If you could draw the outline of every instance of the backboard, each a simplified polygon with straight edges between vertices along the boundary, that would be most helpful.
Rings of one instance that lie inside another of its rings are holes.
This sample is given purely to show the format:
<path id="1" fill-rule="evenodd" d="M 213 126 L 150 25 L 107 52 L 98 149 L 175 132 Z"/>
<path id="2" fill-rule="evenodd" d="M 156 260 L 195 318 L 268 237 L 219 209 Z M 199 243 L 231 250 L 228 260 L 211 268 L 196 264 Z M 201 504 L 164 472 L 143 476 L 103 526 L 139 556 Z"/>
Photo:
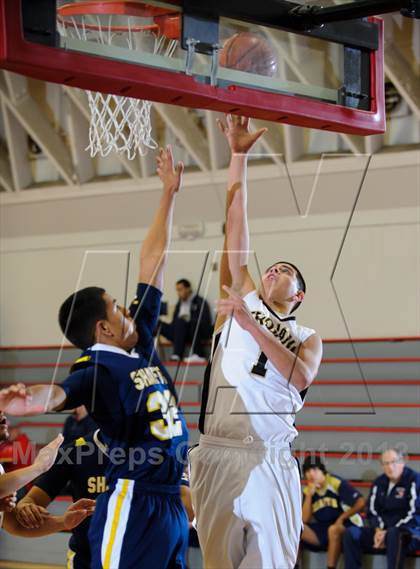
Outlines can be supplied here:
<path id="1" fill-rule="evenodd" d="M 374 17 L 326 25 L 313 29 L 291 29 L 290 15 L 271 18 L 266 14 L 251 16 L 246 12 L 238 14 L 238 1 L 230 0 L 231 9 L 223 8 L 223 2 L 213 1 L 211 14 L 196 1 L 142 2 L 137 1 L 65 2 L 50 0 L 0 0 L 0 25 L 2 40 L 0 47 L 0 67 L 22 74 L 75 87 L 188 107 L 210 109 L 295 125 L 345 133 L 366 135 L 381 133 L 385 130 L 382 20 Z M 258 38 L 259 47 L 266 46 L 258 56 L 248 50 L 246 38 Z M 268 70 L 254 63 L 268 54 L 276 59 Z M 227 53 L 233 38 L 239 38 L 238 49 Z M 98 28 L 103 36 L 104 41 L 98 41 Z"/>

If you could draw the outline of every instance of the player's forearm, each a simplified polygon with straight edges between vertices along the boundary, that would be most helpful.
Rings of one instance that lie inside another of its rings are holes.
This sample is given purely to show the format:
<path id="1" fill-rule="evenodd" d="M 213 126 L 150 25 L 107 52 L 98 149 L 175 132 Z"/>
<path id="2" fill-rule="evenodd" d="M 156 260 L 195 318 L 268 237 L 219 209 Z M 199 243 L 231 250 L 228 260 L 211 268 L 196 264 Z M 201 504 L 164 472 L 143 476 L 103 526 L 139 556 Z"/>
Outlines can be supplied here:
<path id="1" fill-rule="evenodd" d="M 228 214 L 235 192 L 231 191 L 231 187 L 235 184 L 235 180 L 242 179 L 244 175 L 244 168 L 246 176 L 246 163 L 245 168 L 242 161 L 238 161 L 238 163 L 233 162 L 234 157 L 233 155 L 230 170 L 229 168 L 228 190 L 226 194 L 225 223 L 225 232 L 222 256 L 220 263 L 219 288 L 221 297 L 226 297 L 227 293 L 223 288 L 223 286 L 232 286 L 232 277 L 230 272 L 228 254 L 228 247 L 227 226 Z"/>
<path id="2" fill-rule="evenodd" d="M 355 503 L 352 507 L 347 510 L 340 515 L 341 520 L 343 521 L 350 518 L 354 515 L 364 510 L 365 505 L 365 501 L 363 497 L 360 497 Z"/>
<path id="3" fill-rule="evenodd" d="M 231 179 L 235 179 L 238 174 L 241 178 L 243 168 L 238 165 L 239 173 L 236 174 L 237 167 L 231 163 L 231 167 L 229 171 L 228 190 L 226 194 L 225 223 L 225 231 L 223 249 L 220 265 L 219 283 L 220 295 L 222 297 L 226 297 L 227 293 L 223 288 L 223 286 L 232 286 L 232 279 L 229 267 L 228 250 L 227 222 L 229 209 L 232 203 L 235 192 L 231 191 L 231 187 L 235 182 Z"/>
<path id="4" fill-rule="evenodd" d="M 247 214 L 247 192 L 246 177 L 247 159 L 246 155 L 233 155 L 231 161 L 229 172 L 227 200 L 227 210 L 226 231 L 229 269 L 232 277 L 232 285 L 234 289 L 240 290 L 246 273 L 246 268 L 248 264 L 249 252 L 249 232 Z"/>
<path id="5" fill-rule="evenodd" d="M 42 526 L 38 528 L 25 528 L 19 524 L 13 512 L 6 514 L 4 519 L 3 528 L 12 535 L 19 537 L 33 538 L 46 536 L 52 534 L 65 530 L 64 517 L 62 516 L 51 516 L 46 518 Z"/>
<path id="6" fill-rule="evenodd" d="M 36 462 L 32 465 L 0 476 L 0 499 L 11 494 L 12 494 L 36 478 L 44 472 Z"/>
<path id="7" fill-rule="evenodd" d="M 160 202 L 159 206 L 151 226 L 141 248 L 140 255 L 140 280 L 145 280 L 144 275 L 149 275 L 146 279 L 150 284 L 154 284 L 159 287 L 163 271 L 167 258 L 167 253 L 171 238 L 174 207 L 176 194 L 169 191 L 164 190 Z"/>
<path id="8" fill-rule="evenodd" d="M 57 410 L 63 406 L 66 399 L 66 395 L 63 389 L 57 385 L 36 385 L 26 388 L 22 384 L 18 384 L 1 390 L 0 397 L 1 406 L 4 412 L 10 415 L 17 416 L 28 416 L 40 414 L 50 411 Z"/>
<path id="9" fill-rule="evenodd" d="M 299 357 L 284 346 L 269 332 L 256 323 L 248 330 L 268 359 L 281 374 L 284 377 L 299 391 L 307 388 L 312 382 L 314 377 L 307 365 Z"/>
<path id="10" fill-rule="evenodd" d="M 311 496 L 307 494 L 305 497 L 302 508 L 302 519 L 303 523 L 308 524 L 312 516 L 312 496 Z"/>

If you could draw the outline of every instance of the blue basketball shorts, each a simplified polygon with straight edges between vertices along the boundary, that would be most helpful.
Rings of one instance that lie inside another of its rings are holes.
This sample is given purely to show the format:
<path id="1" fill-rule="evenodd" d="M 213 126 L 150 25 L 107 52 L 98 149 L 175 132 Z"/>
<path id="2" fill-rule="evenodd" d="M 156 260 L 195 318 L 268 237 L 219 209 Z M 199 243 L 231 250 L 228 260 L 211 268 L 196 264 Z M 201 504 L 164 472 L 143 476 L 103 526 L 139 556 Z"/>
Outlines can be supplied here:
<path id="1" fill-rule="evenodd" d="M 118 479 L 117 483 L 97 498 L 95 512 L 90 526 L 89 535 L 92 559 L 92 569 L 136 569 L 140 567 L 158 569 L 184 569 L 188 542 L 188 518 L 180 497 L 180 490 L 178 486 L 144 485 L 128 479 Z"/>

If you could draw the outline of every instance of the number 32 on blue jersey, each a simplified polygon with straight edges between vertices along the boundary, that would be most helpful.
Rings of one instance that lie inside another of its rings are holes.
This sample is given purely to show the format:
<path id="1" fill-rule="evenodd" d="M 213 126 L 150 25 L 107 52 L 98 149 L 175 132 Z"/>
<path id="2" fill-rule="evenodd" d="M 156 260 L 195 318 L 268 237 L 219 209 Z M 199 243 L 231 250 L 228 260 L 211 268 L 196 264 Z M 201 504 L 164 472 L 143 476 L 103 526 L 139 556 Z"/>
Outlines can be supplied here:
<path id="1" fill-rule="evenodd" d="M 148 396 L 147 401 L 147 409 L 149 413 L 160 411 L 163 418 L 151 421 L 150 422 L 150 431 L 153 436 L 160 440 L 168 440 L 182 435 L 182 423 L 179 419 L 175 398 L 168 389 L 163 391 L 164 392 L 158 391 L 151 392 Z"/>

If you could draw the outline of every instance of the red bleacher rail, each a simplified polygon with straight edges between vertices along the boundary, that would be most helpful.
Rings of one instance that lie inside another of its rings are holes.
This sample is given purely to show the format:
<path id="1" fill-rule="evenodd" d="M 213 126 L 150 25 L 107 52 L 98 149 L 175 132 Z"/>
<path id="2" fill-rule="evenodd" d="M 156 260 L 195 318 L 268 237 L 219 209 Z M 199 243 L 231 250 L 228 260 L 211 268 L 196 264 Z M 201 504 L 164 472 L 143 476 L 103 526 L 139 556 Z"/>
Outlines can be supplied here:
<path id="1" fill-rule="evenodd" d="M 404 357 L 398 358 L 395 357 L 391 358 L 332 358 L 324 359 L 320 362 L 322 364 L 369 363 L 420 363 L 420 357 Z M 57 368 L 55 367 L 64 368 L 71 366 L 75 362 L 49 363 L 16 363 L 0 364 L 0 369 L 16 369 Z M 176 367 L 180 366 L 184 367 L 195 366 L 202 366 L 204 363 L 196 362 L 183 362 L 163 361 L 162 363 L 167 367 Z"/>
<path id="2" fill-rule="evenodd" d="M 2 380 L 1 383 L 2 386 L 5 386 L 19 382 L 25 386 L 30 387 L 36 385 L 51 385 L 52 383 L 51 381 L 47 381 L 44 379 L 41 380 L 25 381 L 13 380 L 12 382 L 9 380 Z M 177 387 L 179 388 L 183 386 L 202 386 L 202 380 L 186 380 L 181 382 L 177 383 Z M 419 382 L 420 385 L 420 379 Z M 60 383 L 57 384 L 60 385 Z"/>
<path id="3" fill-rule="evenodd" d="M 318 456 L 326 460 L 331 459 L 342 459 L 350 461 L 353 461 L 357 460 L 367 462 L 365 461 L 374 460 L 379 461 L 381 457 L 381 453 L 377 452 L 365 452 L 359 451 L 350 453 L 346 451 L 313 450 L 300 450 L 294 449 L 293 454 L 299 458 L 304 458 L 307 456 Z M 407 453 L 404 458 L 408 461 L 416 461 L 420 460 L 420 454 L 412 453 L 411 454 Z M 40 449 L 45 445 L 40 443 L 35 443 L 36 450 Z"/>
<path id="4" fill-rule="evenodd" d="M 370 385 L 393 386 L 400 386 L 404 385 L 411 386 L 420 386 L 420 379 L 407 380 L 395 379 L 372 379 L 364 380 L 360 379 L 352 380 L 319 380 L 315 379 L 313 385 L 325 386 L 332 385 Z M 185 385 L 186 386 L 202 386 L 203 382 L 202 380 L 185 380 L 186 381 L 177 382 L 178 389 Z M 50 385 L 52 381 L 48 382 L 44 379 L 40 380 L 26 381 L 18 381 L 26 386 L 32 386 L 35 384 Z M 8 384 L 8 381 L 3 381 L 4 386 Z M 19 380 L 13 380 L 14 383 Z"/>
<path id="5" fill-rule="evenodd" d="M 58 428 L 62 429 L 64 425 L 64 422 L 59 422 L 37 421 L 32 421 L 34 422 L 28 421 L 22 421 L 12 425 L 13 427 L 22 428 Z"/>
<path id="6" fill-rule="evenodd" d="M 360 379 L 352 380 L 345 379 L 341 380 L 315 379 L 313 386 L 314 385 L 386 385 L 392 386 L 399 385 L 412 385 L 410 386 L 420 385 L 420 380 L 400 379 L 370 379 L 364 380 Z"/>
<path id="7" fill-rule="evenodd" d="M 306 402 L 304 408 L 324 408 L 322 407 L 331 408 L 350 408 L 354 407 L 361 408 L 420 408 L 420 403 L 403 403 L 381 402 L 311 402 Z M 181 405 L 184 407 L 196 407 L 202 404 L 198 401 L 181 401 Z"/>
<path id="8" fill-rule="evenodd" d="M 420 341 L 420 336 L 402 336 L 400 337 L 385 337 L 351 338 L 341 338 L 323 339 L 323 343 L 364 343 L 397 342 L 403 342 Z M 0 351 L 30 350 L 77 349 L 75 346 L 68 344 L 62 346 L 57 344 L 53 344 L 49 345 L 18 345 L 0 346 Z M 162 345 L 170 346 L 172 344 L 166 341 L 162 341 Z"/>
<path id="9" fill-rule="evenodd" d="M 305 408 L 328 408 L 332 407 L 337 408 L 352 408 L 354 407 L 359 408 L 420 408 L 420 403 L 404 403 L 374 402 L 360 402 L 356 403 L 348 402 L 305 402 Z"/>
<path id="10" fill-rule="evenodd" d="M 308 432 L 324 432 L 328 431 L 339 432 L 376 432 L 395 433 L 416 434 L 420 434 L 420 427 L 377 427 L 355 426 L 342 426 L 320 425 L 298 425 L 297 429 L 301 432 L 307 431 Z M 187 427 L 192 430 L 198 430 L 198 423 L 187 423 Z"/>
<path id="11" fill-rule="evenodd" d="M 15 423 L 12 427 L 25 428 L 58 428 L 62 429 L 64 425 L 64 422 L 58 422 L 38 421 L 34 422 L 28 421 L 20 421 L 22 422 Z M 187 423 L 187 427 L 192 430 L 196 430 L 198 428 L 198 424 L 194 423 Z"/>
<path id="12" fill-rule="evenodd" d="M 342 426 L 320 425 L 298 425 L 298 430 L 302 432 L 305 431 L 309 432 L 314 431 L 330 431 L 353 432 L 375 432 L 398 433 L 415 434 L 420 433 L 420 427 L 387 427 L 365 426 Z M 50 422 L 37 422 L 23 421 L 13 425 L 19 427 L 35 428 L 42 427 L 62 427 L 64 423 Z M 196 423 L 187 423 L 188 429 L 198 429 L 198 424 Z"/>
<path id="13" fill-rule="evenodd" d="M 364 461 L 372 459 L 373 460 L 379 460 L 381 457 L 381 453 L 377 452 L 354 452 L 350 453 L 342 451 L 320 451 L 315 449 L 313 450 L 300 451 L 298 450 L 293 450 L 293 454 L 300 458 L 303 458 L 307 456 L 314 456 L 325 457 L 325 459 L 343 459 L 343 456 L 347 460 L 360 460 Z M 410 461 L 415 461 L 420 460 L 420 454 L 408 454 L 404 457 Z"/>
<path id="14" fill-rule="evenodd" d="M 374 343 L 385 342 L 393 342 L 416 341 L 420 341 L 420 336 L 403 336 L 401 337 L 382 337 L 360 338 L 355 338 L 327 339 L 323 339 L 323 343 L 368 343 L 370 342 Z"/>

